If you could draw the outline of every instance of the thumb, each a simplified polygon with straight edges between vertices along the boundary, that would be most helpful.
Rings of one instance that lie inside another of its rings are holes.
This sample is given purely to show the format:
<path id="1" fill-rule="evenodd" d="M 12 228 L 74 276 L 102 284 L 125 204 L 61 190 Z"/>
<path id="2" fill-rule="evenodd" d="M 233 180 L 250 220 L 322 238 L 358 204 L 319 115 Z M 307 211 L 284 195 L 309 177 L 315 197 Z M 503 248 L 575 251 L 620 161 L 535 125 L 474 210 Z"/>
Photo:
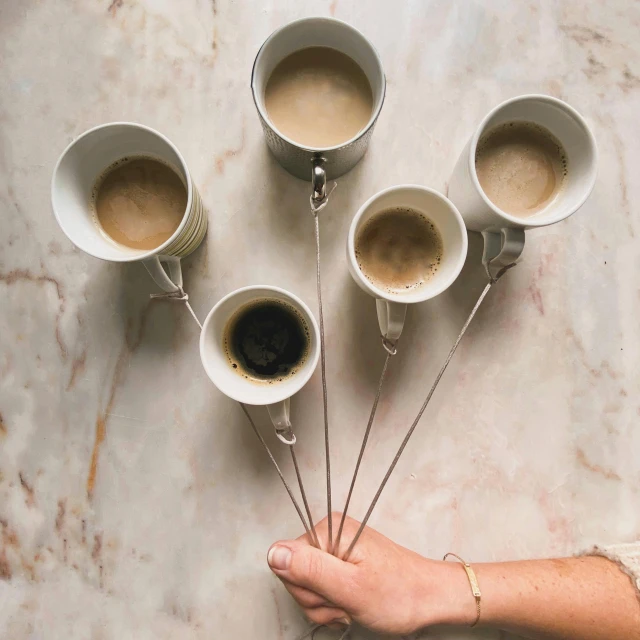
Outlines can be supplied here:
<path id="1" fill-rule="evenodd" d="M 268 563 L 273 572 L 282 579 L 320 594 L 327 600 L 339 606 L 346 606 L 349 600 L 349 594 L 353 593 L 353 581 L 355 574 L 355 566 L 336 557 L 300 541 L 296 540 L 279 542 L 273 545 L 268 552 Z"/>

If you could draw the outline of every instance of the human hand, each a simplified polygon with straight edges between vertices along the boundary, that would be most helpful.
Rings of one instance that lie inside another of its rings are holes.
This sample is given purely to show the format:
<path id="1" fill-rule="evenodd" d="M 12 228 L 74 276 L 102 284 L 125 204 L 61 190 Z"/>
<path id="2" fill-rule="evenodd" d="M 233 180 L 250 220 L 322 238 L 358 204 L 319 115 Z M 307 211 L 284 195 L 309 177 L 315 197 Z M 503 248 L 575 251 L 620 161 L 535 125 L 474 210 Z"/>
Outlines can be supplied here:
<path id="1" fill-rule="evenodd" d="M 456 564 L 429 560 L 397 544 L 371 528 L 366 527 L 347 562 L 327 553 L 328 520 L 326 518 L 315 526 L 323 551 L 313 547 L 305 534 L 296 540 L 280 541 L 271 546 L 268 555 L 268 564 L 313 623 L 347 625 L 353 620 L 374 631 L 391 634 L 407 634 L 427 626 L 440 623 L 469 624 L 475 620 L 475 606 L 473 598 L 469 597 L 469 585 L 465 573 Z M 339 555 L 343 555 L 361 524 L 348 517 L 344 526 Z M 340 522 L 341 514 L 333 513 L 334 528 Z"/>

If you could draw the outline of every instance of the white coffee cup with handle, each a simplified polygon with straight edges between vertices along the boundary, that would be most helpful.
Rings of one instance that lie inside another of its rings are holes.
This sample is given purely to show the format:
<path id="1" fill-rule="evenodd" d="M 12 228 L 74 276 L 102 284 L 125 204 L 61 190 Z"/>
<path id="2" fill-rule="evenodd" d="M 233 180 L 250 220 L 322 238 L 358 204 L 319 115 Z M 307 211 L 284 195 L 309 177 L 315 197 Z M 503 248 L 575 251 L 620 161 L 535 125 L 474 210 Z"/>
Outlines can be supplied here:
<path id="1" fill-rule="evenodd" d="M 485 241 L 485 253 L 483 260 L 486 265 L 499 269 L 515 262 L 524 248 L 525 230 L 553 224 L 567 218 L 580 208 L 594 187 L 597 171 L 597 152 L 595 139 L 583 117 L 567 103 L 548 95 L 530 94 L 510 99 L 495 107 L 484 117 L 461 153 L 449 182 L 448 196 L 460 212 L 469 230 L 482 233 Z M 476 153 L 479 142 L 486 133 L 496 127 L 511 122 L 523 122 L 537 125 L 549 131 L 561 144 L 566 154 L 567 166 L 566 184 L 555 199 L 547 207 L 528 217 L 515 216 L 501 209 L 492 202 L 481 187 L 476 170 Z"/>
<path id="2" fill-rule="evenodd" d="M 54 214 L 64 233 L 78 248 L 95 257 L 112 262 L 142 262 L 158 286 L 167 293 L 180 293 L 183 284 L 180 259 L 188 255 L 199 246 L 207 230 L 207 216 L 184 159 L 174 144 L 158 131 L 144 125 L 127 122 L 115 122 L 98 126 L 87 131 L 67 146 L 61 155 L 54 169 L 51 187 L 51 197 Z M 131 248 L 115 242 L 101 228 L 92 209 L 92 192 L 97 181 L 111 165 L 126 157 L 146 157 L 159 160 L 170 167 L 181 179 L 187 190 L 187 202 L 182 220 L 173 235 L 159 246 L 151 250 Z M 168 264 L 168 274 L 163 267 L 162 263 Z"/>
<path id="3" fill-rule="evenodd" d="M 290 398 L 298 392 L 310 379 L 317 365 L 320 353 L 319 329 L 316 320 L 307 305 L 298 297 L 282 288 L 264 285 L 245 287 L 232 292 L 221 299 L 210 311 L 204 323 L 200 338 L 200 353 L 203 366 L 207 374 L 215 386 L 224 394 L 230 398 L 244 404 L 266 406 L 278 436 L 285 443 L 292 444 L 290 430 Z M 231 321 L 242 308 L 253 303 L 273 300 L 292 306 L 308 329 L 308 342 L 305 358 L 294 373 L 283 378 L 266 381 L 257 381 L 244 376 L 230 361 L 225 349 L 225 338 Z"/>
<path id="4" fill-rule="evenodd" d="M 354 217 L 349 230 L 347 241 L 347 259 L 350 272 L 356 283 L 366 292 L 376 298 L 377 313 L 382 337 L 393 343 L 399 338 L 404 326 L 407 305 L 426 301 L 445 291 L 455 280 L 463 267 L 467 252 L 467 234 L 463 220 L 456 208 L 446 197 L 434 190 L 420 185 L 402 185 L 386 189 L 376 194 L 364 203 Z M 367 222 L 376 215 L 391 209 L 411 209 L 423 215 L 434 224 L 442 239 L 442 257 L 439 267 L 427 282 L 418 287 L 399 293 L 392 293 L 375 285 L 363 272 L 356 257 L 356 242 L 359 233 Z"/>

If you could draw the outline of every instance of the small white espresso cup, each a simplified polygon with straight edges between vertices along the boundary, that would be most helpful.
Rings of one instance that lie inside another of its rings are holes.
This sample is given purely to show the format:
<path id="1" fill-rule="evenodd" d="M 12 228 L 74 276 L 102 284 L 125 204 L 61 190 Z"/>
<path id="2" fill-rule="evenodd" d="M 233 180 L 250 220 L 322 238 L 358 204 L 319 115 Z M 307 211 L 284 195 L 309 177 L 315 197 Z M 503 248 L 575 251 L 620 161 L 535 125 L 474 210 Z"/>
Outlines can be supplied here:
<path id="1" fill-rule="evenodd" d="M 163 134 L 143 125 L 125 122 L 116 122 L 98 126 L 83 133 L 64 150 L 54 169 L 51 188 L 52 207 L 57 221 L 65 234 L 78 248 L 95 257 L 112 262 L 142 262 L 158 286 L 168 293 L 180 293 L 183 284 L 180 259 L 188 255 L 198 247 L 204 237 L 207 227 L 207 216 L 184 159 L 176 147 Z M 91 204 L 92 192 L 97 180 L 106 169 L 118 160 L 129 156 L 156 158 L 171 167 L 181 178 L 187 189 L 187 204 L 180 224 L 172 236 L 157 248 L 150 250 L 135 249 L 116 243 L 100 228 Z M 165 271 L 160 262 L 168 263 L 169 275 Z"/>
<path id="2" fill-rule="evenodd" d="M 561 100 L 545 95 L 532 94 L 512 98 L 497 106 L 484 117 L 463 150 L 454 169 L 449 183 L 448 196 L 460 212 L 468 229 L 482 233 L 485 239 L 485 261 L 500 267 L 515 262 L 524 248 L 524 230 L 553 224 L 567 218 L 580 208 L 591 192 L 595 183 L 597 168 L 597 154 L 595 138 L 581 115 L 573 108 Z M 527 218 L 513 216 L 494 205 L 481 188 L 476 171 L 475 161 L 478 142 L 486 132 L 499 125 L 508 122 L 530 122 L 544 127 L 559 140 L 566 152 L 568 173 L 566 187 L 550 205 L 536 214 Z"/>
<path id="3" fill-rule="evenodd" d="M 245 287 L 232 292 L 220 300 L 209 313 L 204 323 L 200 338 L 200 353 L 203 366 L 207 374 L 215 386 L 224 394 L 232 399 L 245 404 L 266 406 L 278 436 L 285 443 L 292 444 L 291 425 L 289 417 L 290 409 L 290 398 L 302 388 L 311 377 L 317 365 L 320 353 L 319 329 L 316 320 L 307 305 L 296 296 L 278 287 L 261 285 Z M 233 368 L 225 352 L 225 331 L 231 318 L 244 306 L 259 300 L 278 300 L 288 303 L 299 313 L 309 328 L 309 351 L 306 359 L 297 372 L 281 381 L 263 382 L 252 381 L 244 377 Z"/>
<path id="4" fill-rule="evenodd" d="M 445 196 L 432 189 L 417 185 L 402 185 L 389 188 L 378 193 L 365 202 L 356 214 L 350 226 L 347 241 L 347 258 L 349 269 L 354 280 L 364 291 L 376 298 L 377 313 L 382 336 L 387 340 L 394 342 L 400 337 L 404 324 L 407 305 L 421 302 L 431 299 L 446 290 L 455 280 L 463 267 L 467 252 L 467 234 L 463 220 L 456 208 Z M 355 250 L 356 239 L 360 230 L 375 215 L 383 211 L 396 208 L 408 208 L 421 213 L 431 220 L 441 235 L 443 244 L 443 253 L 440 267 L 430 280 L 417 289 L 412 289 L 405 293 L 393 294 L 374 285 L 363 273 L 357 261 Z"/>

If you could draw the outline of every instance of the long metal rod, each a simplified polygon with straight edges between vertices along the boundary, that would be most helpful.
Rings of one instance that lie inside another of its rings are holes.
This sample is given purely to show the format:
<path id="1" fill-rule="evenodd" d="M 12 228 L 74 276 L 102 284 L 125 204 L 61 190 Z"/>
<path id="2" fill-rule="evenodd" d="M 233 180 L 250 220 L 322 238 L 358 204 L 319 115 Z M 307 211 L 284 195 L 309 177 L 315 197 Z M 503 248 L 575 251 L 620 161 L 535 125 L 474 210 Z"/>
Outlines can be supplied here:
<path id="1" fill-rule="evenodd" d="M 290 451 L 296 474 L 300 491 L 310 527 L 313 537 L 312 543 L 315 541 L 315 545 L 319 550 L 320 545 L 308 502 L 302 479 L 298 464 L 297 457 L 295 452 L 294 445 L 289 445 Z"/>
<path id="2" fill-rule="evenodd" d="M 328 538 L 328 550 L 333 549 L 332 520 L 332 503 L 330 449 L 328 414 L 328 399 L 326 373 L 325 338 L 323 315 L 321 278 L 320 259 L 320 236 L 318 211 L 313 209 L 316 246 L 316 269 L 317 275 L 316 279 L 318 304 L 321 356 L 321 372 L 323 396 L 324 427 L 325 443 L 326 482 L 327 498 Z"/>
<path id="3" fill-rule="evenodd" d="M 379 498 L 399 460 L 405 448 L 424 412 L 430 401 L 433 394 L 468 327 L 485 297 L 496 280 L 491 280 L 484 288 L 462 328 L 435 380 L 424 402 L 398 450 L 379 487 L 361 524 L 355 536 L 351 542 L 343 558 L 346 561 L 352 552 L 368 521 L 377 503 Z"/>
<path id="4" fill-rule="evenodd" d="M 239 403 L 249 422 L 256 436 L 262 445 L 268 455 L 278 474 L 297 512 L 305 530 L 311 541 L 314 542 L 314 538 L 312 534 L 296 499 L 272 453 L 256 426 L 248 411 L 243 403 Z"/>
<path id="5" fill-rule="evenodd" d="M 361 463 L 376 413 L 383 385 L 390 359 L 393 353 L 388 350 L 379 381 L 376 394 L 362 442 L 345 504 L 336 538 L 334 549 L 333 551 L 334 555 L 338 555 L 341 538 L 345 521 L 355 485 Z"/>

